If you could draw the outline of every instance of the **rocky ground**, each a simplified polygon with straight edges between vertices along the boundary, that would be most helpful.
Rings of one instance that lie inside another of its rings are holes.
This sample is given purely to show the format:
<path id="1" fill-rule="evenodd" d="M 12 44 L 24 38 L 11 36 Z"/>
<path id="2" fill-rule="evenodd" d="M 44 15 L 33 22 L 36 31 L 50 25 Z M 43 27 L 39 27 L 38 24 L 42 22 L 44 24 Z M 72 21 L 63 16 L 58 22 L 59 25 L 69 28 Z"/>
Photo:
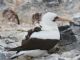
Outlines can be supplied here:
<path id="1" fill-rule="evenodd" d="M 5 24 L 0 24 L 0 59 L 3 60 L 12 60 L 10 58 L 14 53 L 15 55 L 15 52 L 11 52 L 7 51 L 6 47 L 7 48 L 11 48 L 16 47 L 21 45 L 21 41 L 25 38 L 25 35 L 27 35 L 27 29 L 28 31 L 31 27 L 32 28 L 34 27 L 29 24 L 24 24 L 24 23 L 20 25 L 13 24 L 11 23 L 6 23 L 8 24 L 3 25 Z M 80 33 L 79 35 L 80 28 L 78 27 L 73 26 L 72 28 L 74 33 L 75 33 L 77 40 L 76 41 L 78 42 L 74 42 L 70 44 L 66 45 L 63 44 L 63 46 L 61 46 L 60 51 L 58 53 L 54 53 L 50 55 L 49 55 L 46 57 L 37 57 L 32 59 L 35 60 L 79 60 L 80 58 L 80 43 L 79 38 L 80 40 Z M 17 58 L 17 60 L 26 60 L 26 57 L 22 56 L 24 57 L 20 56 L 22 57 Z M 62 42 L 65 43 L 65 40 Z M 16 60 L 15 58 L 14 60 Z"/>
<path id="2" fill-rule="evenodd" d="M 11 60 L 10 57 L 11 56 L 14 54 L 15 54 L 15 52 L 11 52 L 7 51 L 7 48 L 11 48 L 16 47 L 21 45 L 21 41 L 25 38 L 25 35 L 27 35 L 27 30 L 29 30 L 29 29 L 34 27 L 31 24 L 31 18 L 32 14 L 36 12 L 40 12 L 44 14 L 44 13 L 49 11 L 54 12 L 61 16 L 63 16 L 69 19 L 74 19 L 74 20 L 79 22 L 76 24 L 80 24 L 79 21 L 80 23 L 80 0 L 60 0 L 60 5 L 58 1 L 59 0 L 54 0 L 54 2 L 53 3 L 49 2 L 45 2 L 46 1 L 44 0 L 45 1 L 43 2 L 42 2 L 43 0 L 27 0 L 29 1 L 23 0 L 19 6 L 17 6 L 16 10 L 15 10 L 19 16 L 21 24 L 22 25 L 18 25 L 10 22 L 10 23 L 3 20 L 2 15 L 3 10 L 7 8 L 11 8 L 15 3 L 11 3 L 10 0 L 4 0 L 5 3 L 1 4 L 0 7 L 0 60 Z M 59 52 L 58 53 L 54 53 L 45 57 L 38 57 L 31 59 L 34 60 L 80 60 L 80 32 L 79 34 L 80 30 L 80 27 L 72 26 L 72 29 L 75 34 L 76 38 L 76 42 L 72 42 L 71 44 L 60 46 L 61 47 Z M 28 58 L 24 57 L 20 56 L 22 57 L 20 57 L 16 59 L 13 60 L 25 60 Z M 62 43 L 65 43 L 65 39 L 64 42 Z M 70 42 L 73 40 L 69 41 Z M 57 3 L 54 3 L 55 2 Z M 25 22 L 27 23 L 24 23 Z"/>
<path id="3" fill-rule="evenodd" d="M 31 29 L 29 28 L 33 26 L 29 26 L 29 24 L 16 25 L 11 23 L 10 25 L 10 23 L 5 25 L 4 24 L 0 24 L 0 60 L 10 60 L 7 58 L 10 58 L 6 56 L 10 55 L 9 56 L 12 54 L 7 52 L 7 48 L 11 48 L 16 47 L 21 45 L 21 42 L 24 38 L 25 40 L 25 35 L 27 35 L 27 30 Z M 13 51 L 13 53 L 14 53 L 14 52 Z"/>
<path id="4" fill-rule="evenodd" d="M 16 53 L 14 52 L 7 51 L 7 48 L 11 48 L 16 47 L 21 45 L 21 42 L 24 38 L 25 40 L 25 35 L 27 35 L 27 29 L 28 31 L 31 27 L 32 28 L 34 27 L 28 24 L 24 24 L 18 25 L 10 23 L 5 24 L 7 25 L 1 24 L 0 25 L 0 60 L 11 60 L 10 57 L 14 54 Z M 65 45 L 63 44 L 63 46 L 61 46 L 60 51 L 58 53 L 54 53 L 45 57 L 38 57 L 31 59 L 34 60 L 79 60 L 80 58 L 80 45 L 79 41 L 80 43 L 79 39 L 80 39 L 78 31 L 79 33 L 80 29 L 79 31 L 80 28 L 78 27 L 77 26 L 75 30 L 75 26 L 74 28 L 72 27 L 74 32 L 75 32 L 77 40 L 75 41 L 77 42 L 72 42 L 71 44 Z M 21 57 L 23 56 L 20 57 L 16 59 L 13 60 L 26 60 L 27 59 L 26 56 Z M 65 39 L 64 42 L 63 43 L 65 43 Z"/>

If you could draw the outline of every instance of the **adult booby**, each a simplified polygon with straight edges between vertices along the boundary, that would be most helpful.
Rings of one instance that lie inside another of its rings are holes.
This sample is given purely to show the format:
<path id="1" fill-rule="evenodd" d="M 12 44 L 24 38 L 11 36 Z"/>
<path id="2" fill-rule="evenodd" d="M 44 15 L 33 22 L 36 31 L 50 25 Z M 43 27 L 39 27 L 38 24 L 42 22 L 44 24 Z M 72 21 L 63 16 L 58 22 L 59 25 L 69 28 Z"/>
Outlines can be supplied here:
<path id="1" fill-rule="evenodd" d="M 10 51 L 19 51 L 30 50 L 34 50 L 38 49 L 43 50 L 47 50 L 48 51 L 56 45 L 60 40 L 60 35 L 57 24 L 54 22 L 53 21 L 57 15 L 55 13 L 49 12 L 47 13 L 45 13 L 42 17 L 40 22 L 40 26 L 42 27 L 37 27 L 28 31 L 28 35 L 27 35 L 25 40 L 22 41 L 22 45 L 18 47 L 10 49 Z"/>

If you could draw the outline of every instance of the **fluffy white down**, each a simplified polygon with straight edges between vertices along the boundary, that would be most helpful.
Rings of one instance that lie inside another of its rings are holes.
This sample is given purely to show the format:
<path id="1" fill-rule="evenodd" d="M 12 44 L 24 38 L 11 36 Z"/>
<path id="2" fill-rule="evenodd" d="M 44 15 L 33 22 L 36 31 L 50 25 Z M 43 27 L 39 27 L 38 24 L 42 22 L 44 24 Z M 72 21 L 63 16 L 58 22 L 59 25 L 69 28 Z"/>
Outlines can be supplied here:
<path id="1" fill-rule="evenodd" d="M 26 51 L 22 51 L 10 57 L 12 58 L 18 56 L 30 56 L 35 57 L 44 56 L 48 55 L 47 51 L 46 50 L 42 50 L 36 49 L 38 50 L 32 50 Z"/>
<path id="2" fill-rule="evenodd" d="M 57 24 L 55 23 L 57 22 L 53 22 L 54 19 L 57 15 L 55 13 L 49 12 L 47 13 L 42 16 L 40 24 L 42 26 L 41 30 L 43 31 L 38 32 L 34 32 L 31 36 L 31 38 L 35 38 L 48 39 L 58 39 L 59 40 L 60 39 L 60 35 Z"/>

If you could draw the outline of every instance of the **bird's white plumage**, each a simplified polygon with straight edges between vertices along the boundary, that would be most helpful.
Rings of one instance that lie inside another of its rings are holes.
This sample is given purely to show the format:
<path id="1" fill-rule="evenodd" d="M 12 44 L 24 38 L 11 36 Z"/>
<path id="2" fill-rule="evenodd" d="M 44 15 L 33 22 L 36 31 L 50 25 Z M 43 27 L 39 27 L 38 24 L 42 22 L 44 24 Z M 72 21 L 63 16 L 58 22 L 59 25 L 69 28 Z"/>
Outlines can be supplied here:
<path id="1" fill-rule="evenodd" d="M 31 36 L 31 38 L 35 38 L 48 39 L 58 39 L 59 40 L 60 39 L 60 35 L 57 24 L 55 23 L 57 22 L 53 22 L 54 18 L 58 16 L 54 13 L 50 12 L 49 12 L 45 14 L 44 14 L 41 19 L 40 24 L 42 26 L 41 30 L 43 31 L 38 32 L 34 32 Z"/>
<path id="2" fill-rule="evenodd" d="M 10 57 L 12 58 L 18 56 L 30 56 L 35 57 L 44 56 L 48 55 L 47 51 L 46 50 L 42 50 L 36 49 L 38 50 L 32 50 L 26 51 L 22 51 Z"/>
<path id="3" fill-rule="evenodd" d="M 52 30 L 53 32 L 54 29 L 58 30 L 58 27 L 56 23 L 54 22 L 53 21 L 56 16 L 57 18 L 57 15 L 55 13 L 49 12 L 47 13 L 46 13 L 42 16 L 40 24 L 42 26 L 42 30 L 46 30 L 51 31 Z"/>
<path id="4" fill-rule="evenodd" d="M 50 39 L 55 39 L 59 40 L 60 39 L 59 34 L 59 32 L 58 34 L 56 30 L 54 31 L 44 31 L 36 32 L 31 35 L 31 38 L 34 38 L 32 37 L 36 38 L 45 39 L 43 40 Z"/>

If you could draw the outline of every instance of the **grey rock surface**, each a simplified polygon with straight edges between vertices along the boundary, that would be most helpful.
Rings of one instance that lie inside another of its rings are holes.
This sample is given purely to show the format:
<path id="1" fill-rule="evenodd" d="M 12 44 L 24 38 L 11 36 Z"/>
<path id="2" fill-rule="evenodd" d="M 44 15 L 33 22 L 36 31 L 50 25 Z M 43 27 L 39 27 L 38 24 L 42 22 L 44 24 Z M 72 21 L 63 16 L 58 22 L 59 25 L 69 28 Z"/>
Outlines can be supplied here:
<path id="1" fill-rule="evenodd" d="M 0 60 L 10 60 L 10 56 L 14 54 L 14 52 L 6 52 L 6 48 L 11 48 L 16 47 L 21 45 L 21 41 L 26 37 L 24 36 L 28 34 L 27 33 L 26 31 L 30 29 L 31 27 L 32 29 L 32 26 L 25 24 L 22 25 L 8 24 L 8 21 L 6 24 L 6 20 L 4 23 L 3 20 L 1 13 L 2 13 L 4 9 L 8 8 L 12 8 L 13 5 L 15 8 L 15 10 L 18 15 L 20 19 L 21 24 L 22 23 L 24 22 L 29 23 L 31 24 L 31 20 L 32 14 L 37 13 L 35 12 L 40 12 L 44 14 L 44 13 L 49 12 L 49 11 L 54 12 L 61 16 L 64 16 L 70 19 L 74 19 L 75 21 L 75 23 L 80 24 L 80 0 L 22 0 L 18 6 L 16 6 L 15 0 L 0 0 L 0 51 L 3 51 L 1 52 L 0 53 Z M 76 42 L 72 40 L 71 41 L 67 41 L 69 42 L 67 43 L 72 42 L 71 44 L 60 46 L 60 50 L 59 53 L 55 53 L 50 55 L 46 57 L 39 57 L 31 59 L 33 60 L 80 60 L 80 32 L 79 34 L 80 30 L 80 27 L 72 26 L 72 29 L 75 34 L 76 38 Z M 26 60 L 26 57 L 20 56 L 22 57 L 17 58 L 19 59 L 13 59 L 16 60 Z M 63 43 L 66 43 L 64 39 Z M 5 1 L 3 2 L 1 4 L 1 1 Z"/>

